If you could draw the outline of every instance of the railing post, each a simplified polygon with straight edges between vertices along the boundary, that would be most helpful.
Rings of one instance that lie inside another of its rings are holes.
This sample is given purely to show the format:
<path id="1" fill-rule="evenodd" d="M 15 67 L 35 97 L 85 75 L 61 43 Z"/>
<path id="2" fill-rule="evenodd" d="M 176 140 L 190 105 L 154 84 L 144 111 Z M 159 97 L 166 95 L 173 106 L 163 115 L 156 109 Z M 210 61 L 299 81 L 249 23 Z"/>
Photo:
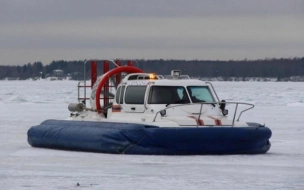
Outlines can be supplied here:
<path id="1" fill-rule="evenodd" d="M 154 120 L 153 118 L 153 122 L 155 122 L 157 116 L 160 111 L 158 111 L 155 115 Z"/>
<path id="2" fill-rule="evenodd" d="M 203 103 L 201 103 L 199 115 L 198 120 L 198 124 L 199 122 L 201 126 L 200 118 L 201 116 L 202 106 L 203 108 Z M 198 125 L 197 126 L 198 128 Z"/>
<path id="3" fill-rule="evenodd" d="M 79 81 L 77 86 L 78 88 L 78 100 L 77 98 L 78 102 L 80 99 L 80 83 Z"/>
<path id="4" fill-rule="evenodd" d="M 109 81 L 108 79 L 105 83 L 104 88 L 104 106 L 107 106 L 109 103 L 109 96 L 108 98 L 109 94 Z M 104 61 L 103 64 L 103 72 L 104 74 L 108 72 L 109 70 L 109 63 L 108 61 Z M 103 76 L 106 77 L 108 76 Z"/>
<path id="5" fill-rule="evenodd" d="M 91 61 L 91 88 L 93 88 L 93 86 L 97 79 L 97 62 L 95 61 Z"/>
<path id="6" fill-rule="evenodd" d="M 133 66 L 133 63 L 130 59 L 127 63 L 128 66 Z"/>
<path id="7" fill-rule="evenodd" d="M 232 128 L 234 126 L 235 118 L 238 106 L 238 103 L 236 103 L 236 106 L 234 115 L 232 124 Z"/>
<path id="8" fill-rule="evenodd" d="M 84 64 L 84 99 L 83 102 L 85 106 L 86 104 L 86 65 L 87 61 L 85 61 Z"/>
<path id="9" fill-rule="evenodd" d="M 117 73 L 119 74 L 116 74 L 116 82 L 115 86 L 117 89 L 118 84 L 119 85 L 121 81 L 121 73 Z M 118 68 L 119 67 L 121 66 L 121 62 L 118 60 L 115 61 L 115 62 Z"/>

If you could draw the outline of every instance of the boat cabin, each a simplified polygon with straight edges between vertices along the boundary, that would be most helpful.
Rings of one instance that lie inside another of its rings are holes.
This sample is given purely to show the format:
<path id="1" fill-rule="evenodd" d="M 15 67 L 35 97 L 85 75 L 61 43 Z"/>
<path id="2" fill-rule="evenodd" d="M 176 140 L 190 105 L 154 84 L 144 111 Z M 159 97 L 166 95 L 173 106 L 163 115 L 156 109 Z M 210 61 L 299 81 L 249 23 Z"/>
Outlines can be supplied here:
<path id="1" fill-rule="evenodd" d="M 102 75 L 95 83 L 92 89 L 90 98 L 91 108 L 86 108 L 84 103 L 73 104 L 69 105 L 69 111 L 78 113 L 71 113 L 70 120 L 84 120 L 101 121 L 105 119 L 115 122 L 128 121 L 136 123 L 143 122 L 153 124 L 160 121 L 162 126 L 216 126 L 243 126 L 248 124 L 239 121 L 242 113 L 254 107 L 254 105 L 246 103 L 220 101 L 211 83 L 202 81 L 197 79 L 191 79 L 187 76 L 180 75 L 180 71 L 172 71 L 170 76 L 163 76 L 152 73 L 134 73 L 126 75 L 114 91 L 100 91 L 106 80 L 109 80 L 109 75 Z M 227 117 L 228 111 L 225 107 L 227 103 L 236 104 L 232 121 Z M 110 100 L 110 94 L 114 95 L 109 105 L 101 106 L 101 99 L 106 100 Z M 245 105 L 250 107 L 239 112 L 236 118 L 238 105 Z M 109 95 L 101 98 L 105 93 Z M 134 67 L 125 67 L 129 69 Z M 115 74 L 113 71 L 111 74 Z"/>
<path id="2" fill-rule="evenodd" d="M 190 105 L 201 102 L 210 103 L 205 106 L 214 108 L 216 106 L 210 104 L 217 101 L 214 94 L 209 85 L 204 82 L 199 80 L 191 79 L 188 77 L 177 75 L 173 71 L 171 77 L 145 73 L 136 73 L 127 75 L 118 87 L 114 99 L 112 109 L 112 113 L 122 112 L 123 113 L 136 113 L 155 114 L 156 112 L 169 107 L 180 105 Z M 200 104 L 196 104 L 196 107 L 200 107 Z M 199 109 L 197 108 L 195 112 L 199 112 Z"/>

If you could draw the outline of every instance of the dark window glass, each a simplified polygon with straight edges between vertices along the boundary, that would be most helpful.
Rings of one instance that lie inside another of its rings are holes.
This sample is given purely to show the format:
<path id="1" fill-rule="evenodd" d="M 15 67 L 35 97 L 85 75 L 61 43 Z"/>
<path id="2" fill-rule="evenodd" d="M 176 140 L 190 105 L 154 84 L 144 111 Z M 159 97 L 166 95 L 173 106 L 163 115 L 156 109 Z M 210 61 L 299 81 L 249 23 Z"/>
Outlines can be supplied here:
<path id="1" fill-rule="evenodd" d="M 123 104 L 123 97 L 125 89 L 125 86 L 120 87 L 122 86 L 118 87 L 116 94 L 116 102 L 119 104 Z M 120 102 L 119 100 L 120 97 Z"/>
<path id="2" fill-rule="evenodd" d="M 126 90 L 125 99 L 125 103 L 128 104 L 144 104 L 144 100 L 146 88 L 146 86 L 128 86 Z"/>
<path id="3" fill-rule="evenodd" d="M 190 103 L 187 93 L 185 88 L 181 86 L 152 86 L 150 89 L 149 100 L 149 104 L 173 104 Z"/>
<path id="4" fill-rule="evenodd" d="M 149 76 L 137 75 L 133 75 L 129 77 L 128 80 L 148 80 L 151 78 Z"/>

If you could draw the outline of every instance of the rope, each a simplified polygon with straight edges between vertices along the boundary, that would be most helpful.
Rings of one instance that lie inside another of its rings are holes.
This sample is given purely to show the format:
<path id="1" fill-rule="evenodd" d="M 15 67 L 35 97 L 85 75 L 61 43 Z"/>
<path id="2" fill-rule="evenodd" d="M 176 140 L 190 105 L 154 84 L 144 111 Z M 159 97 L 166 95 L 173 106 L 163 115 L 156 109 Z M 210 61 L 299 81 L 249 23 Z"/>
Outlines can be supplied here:
<path id="1" fill-rule="evenodd" d="M 121 154 L 125 154 L 126 152 L 127 151 L 135 145 L 137 145 L 148 135 L 143 136 L 137 143 L 134 143 L 132 144 L 123 151 L 122 150 Z"/>

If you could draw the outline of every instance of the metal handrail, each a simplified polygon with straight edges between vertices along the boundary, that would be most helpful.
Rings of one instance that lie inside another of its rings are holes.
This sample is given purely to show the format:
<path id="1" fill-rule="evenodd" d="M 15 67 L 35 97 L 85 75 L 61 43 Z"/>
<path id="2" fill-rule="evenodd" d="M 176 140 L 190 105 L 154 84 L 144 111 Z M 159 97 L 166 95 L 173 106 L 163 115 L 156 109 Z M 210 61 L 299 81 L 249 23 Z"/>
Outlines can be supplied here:
<path id="1" fill-rule="evenodd" d="M 86 64 L 88 61 L 92 61 L 91 60 L 88 60 L 84 61 L 84 86 L 86 86 Z M 84 87 L 84 103 L 86 106 L 86 87 Z"/>
<path id="2" fill-rule="evenodd" d="M 198 103 L 193 103 L 181 104 L 168 107 L 158 111 L 158 113 L 157 111 L 154 117 L 153 122 L 155 122 L 157 115 L 163 110 L 165 110 L 177 107 L 190 105 L 201 104 L 199 113 L 197 114 L 199 114 L 199 118 L 198 118 L 199 120 L 202 113 L 202 108 L 204 104 L 219 104 L 223 102 L 200 102 Z M 240 118 L 243 112 L 247 111 L 254 108 L 254 105 L 249 103 L 239 102 L 224 102 L 227 104 L 236 104 L 235 110 L 233 118 L 232 126 L 234 126 L 235 118 L 237 112 L 238 106 L 239 104 L 251 106 L 252 107 L 250 107 L 246 109 L 241 111 L 239 114 L 237 121 L 239 121 Z"/>
<path id="3" fill-rule="evenodd" d="M 211 85 L 211 87 L 213 91 L 213 92 L 217 98 L 218 102 L 220 102 L 220 100 L 212 84 L 213 83 L 207 82 L 204 83 L 209 84 L 210 87 Z"/>
<path id="4" fill-rule="evenodd" d="M 203 105 L 204 104 L 201 104 L 200 109 L 198 120 L 200 120 L 201 113 Z"/>
<path id="5" fill-rule="evenodd" d="M 85 60 L 84 63 L 84 73 L 83 77 L 84 75 L 83 83 L 84 81 L 84 86 L 80 86 L 80 81 L 78 84 L 78 100 L 80 99 L 79 96 L 80 97 L 79 93 L 79 89 L 80 87 L 84 87 L 84 97 L 83 99 L 85 100 L 90 99 L 86 97 L 86 88 L 89 87 L 93 87 L 91 86 L 87 86 L 86 83 L 86 66 L 87 62 L 92 61 L 102 61 L 104 60 L 96 59 L 88 59 L 90 60 Z M 114 62 L 116 61 L 110 60 L 106 60 L 114 64 L 115 66 L 116 67 L 120 67 Z M 85 104 L 85 101 L 84 102 Z"/>

